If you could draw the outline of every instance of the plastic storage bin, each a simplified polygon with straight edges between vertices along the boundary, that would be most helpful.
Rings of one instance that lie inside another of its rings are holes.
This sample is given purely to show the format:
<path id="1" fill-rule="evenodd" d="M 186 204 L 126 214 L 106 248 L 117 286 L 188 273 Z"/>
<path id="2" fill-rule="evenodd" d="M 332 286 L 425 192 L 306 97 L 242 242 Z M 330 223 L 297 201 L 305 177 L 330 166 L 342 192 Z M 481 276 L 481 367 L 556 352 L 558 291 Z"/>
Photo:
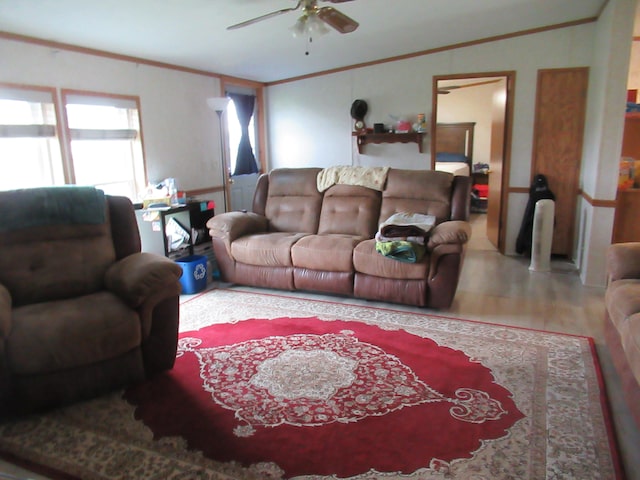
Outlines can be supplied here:
<path id="1" fill-rule="evenodd" d="M 183 294 L 190 294 L 197 293 L 205 289 L 207 284 L 207 257 L 199 255 L 192 255 L 176 260 L 176 263 L 180 265 L 183 271 L 183 274 L 180 279 Z"/>

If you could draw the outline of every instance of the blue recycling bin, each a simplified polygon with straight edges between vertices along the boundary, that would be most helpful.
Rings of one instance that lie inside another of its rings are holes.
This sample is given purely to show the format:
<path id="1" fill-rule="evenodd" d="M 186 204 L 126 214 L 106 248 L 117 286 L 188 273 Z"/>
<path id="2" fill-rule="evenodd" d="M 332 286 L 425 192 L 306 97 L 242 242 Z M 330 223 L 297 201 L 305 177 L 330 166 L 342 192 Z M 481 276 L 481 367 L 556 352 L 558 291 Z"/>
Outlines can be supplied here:
<path id="1" fill-rule="evenodd" d="M 199 255 L 193 255 L 176 260 L 176 263 L 181 266 L 183 273 L 180 279 L 183 294 L 192 294 L 197 293 L 205 289 L 207 284 L 207 257 Z"/>

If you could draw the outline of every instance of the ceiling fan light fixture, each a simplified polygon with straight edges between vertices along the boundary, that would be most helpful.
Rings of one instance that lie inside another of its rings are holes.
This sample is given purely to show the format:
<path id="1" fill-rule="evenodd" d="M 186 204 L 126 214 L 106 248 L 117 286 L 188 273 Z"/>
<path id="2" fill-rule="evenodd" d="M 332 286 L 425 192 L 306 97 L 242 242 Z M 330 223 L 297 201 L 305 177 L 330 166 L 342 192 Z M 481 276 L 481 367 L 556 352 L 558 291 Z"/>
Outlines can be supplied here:
<path id="1" fill-rule="evenodd" d="M 356 30 L 359 26 L 358 22 L 336 9 L 330 6 L 318 7 L 318 2 L 321 1 L 335 3 L 343 3 L 352 1 L 354 0 L 297 0 L 297 4 L 294 7 L 277 10 L 227 27 L 227 30 L 233 30 L 245 27 L 261 21 L 293 11 L 300 10 L 302 14 L 290 29 L 294 37 L 306 37 L 310 44 L 313 36 L 322 36 L 330 31 L 329 26 L 342 34 L 350 33 Z"/>
<path id="2" fill-rule="evenodd" d="M 292 35 L 296 38 L 304 35 L 306 27 L 306 20 L 305 16 L 302 16 L 298 18 L 296 22 L 291 28 Z"/>
<path id="3" fill-rule="evenodd" d="M 330 31 L 322 20 L 321 21 L 315 13 L 312 15 L 308 16 L 306 24 L 307 24 L 307 30 L 309 35 L 325 35 Z"/>
<path id="4" fill-rule="evenodd" d="M 291 29 L 292 33 L 294 37 L 309 37 L 325 35 L 330 31 L 326 26 L 323 21 L 319 19 L 315 12 L 307 13 L 301 15 Z"/>

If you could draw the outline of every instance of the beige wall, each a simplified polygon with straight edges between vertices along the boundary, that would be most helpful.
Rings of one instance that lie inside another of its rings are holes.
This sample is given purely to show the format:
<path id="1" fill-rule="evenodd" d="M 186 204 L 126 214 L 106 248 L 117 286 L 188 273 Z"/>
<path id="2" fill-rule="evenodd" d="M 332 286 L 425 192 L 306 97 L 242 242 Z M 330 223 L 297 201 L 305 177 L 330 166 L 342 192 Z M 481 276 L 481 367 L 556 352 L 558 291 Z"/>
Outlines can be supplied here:
<path id="1" fill-rule="evenodd" d="M 141 115 L 148 179 L 153 183 L 168 177 L 176 178 L 178 188 L 184 190 L 204 189 L 222 186 L 219 152 L 217 114 L 207 107 L 206 98 L 219 95 L 219 79 L 209 76 L 193 74 L 174 70 L 10 40 L 0 39 L 0 82 L 45 86 L 139 96 L 141 103 Z M 206 195 L 221 206 L 223 202 L 222 193 Z"/>
<path id="2" fill-rule="evenodd" d="M 352 134 L 352 123 L 349 113 L 351 102 L 358 97 L 369 102 L 368 124 L 387 120 L 390 114 L 414 115 L 423 112 L 431 119 L 432 76 L 483 72 L 516 71 L 511 177 L 505 188 L 529 187 L 537 73 L 539 69 L 589 66 L 592 62 L 596 23 L 582 25 L 468 47 L 268 87 L 268 118 L 271 167 L 315 166 L 323 167 L 337 164 L 376 165 L 415 169 L 430 168 L 429 137 L 425 143 L 424 154 L 419 154 L 415 144 L 366 145 L 364 154 L 358 154 Z M 506 244 L 508 253 L 515 253 L 515 242 L 528 198 L 528 194 L 514 193 L 509 196 Z"/>
<path id="3" fill-rule="evenodd" d="M 618 165 L 622 139 L 627 81 L 629 69 L 629 61 L 636 0 L 609 0 L 596 26 L 593 53 L 590 72 L 580 186 L 588 197 L 598 200 L 616 200 Z M 595 205 L 581 197 L 578 205 L 577 224 L 577 262 L 580 267 L 581 279 L 586 285 L 604 285 L 606 280 L 605 273 L 605 251 L 611 241 L 614 213 L 614 209 Z"/>

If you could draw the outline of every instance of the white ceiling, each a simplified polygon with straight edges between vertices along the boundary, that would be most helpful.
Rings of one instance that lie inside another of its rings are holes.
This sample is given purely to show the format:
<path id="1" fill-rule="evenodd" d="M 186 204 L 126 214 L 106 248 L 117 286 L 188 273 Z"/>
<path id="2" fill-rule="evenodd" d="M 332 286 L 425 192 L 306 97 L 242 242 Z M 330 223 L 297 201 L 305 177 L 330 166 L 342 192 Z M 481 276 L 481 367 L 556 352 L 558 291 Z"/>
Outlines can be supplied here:
<path id="1" fill-rule="evenodd" d="M 28 36 L 264 82 L 274 81 L 504 34 L 584 19 L 597 16 L 607 0 L 356 0 L 333 4 L 320 0 L 320 6 L 332 5 L 361 24 L 354 33 L 341 34 L 333 30 L 327 35 L 314 39 L 306 56 L 306 40 L 293 37 L 289 29 L 299 16 L 299 12 L 289 12 L 237 30 L 227 31 L 227 26 L 274 11 L 295 6 L 295 0 L 0 0 L 0 31 Z"/>

